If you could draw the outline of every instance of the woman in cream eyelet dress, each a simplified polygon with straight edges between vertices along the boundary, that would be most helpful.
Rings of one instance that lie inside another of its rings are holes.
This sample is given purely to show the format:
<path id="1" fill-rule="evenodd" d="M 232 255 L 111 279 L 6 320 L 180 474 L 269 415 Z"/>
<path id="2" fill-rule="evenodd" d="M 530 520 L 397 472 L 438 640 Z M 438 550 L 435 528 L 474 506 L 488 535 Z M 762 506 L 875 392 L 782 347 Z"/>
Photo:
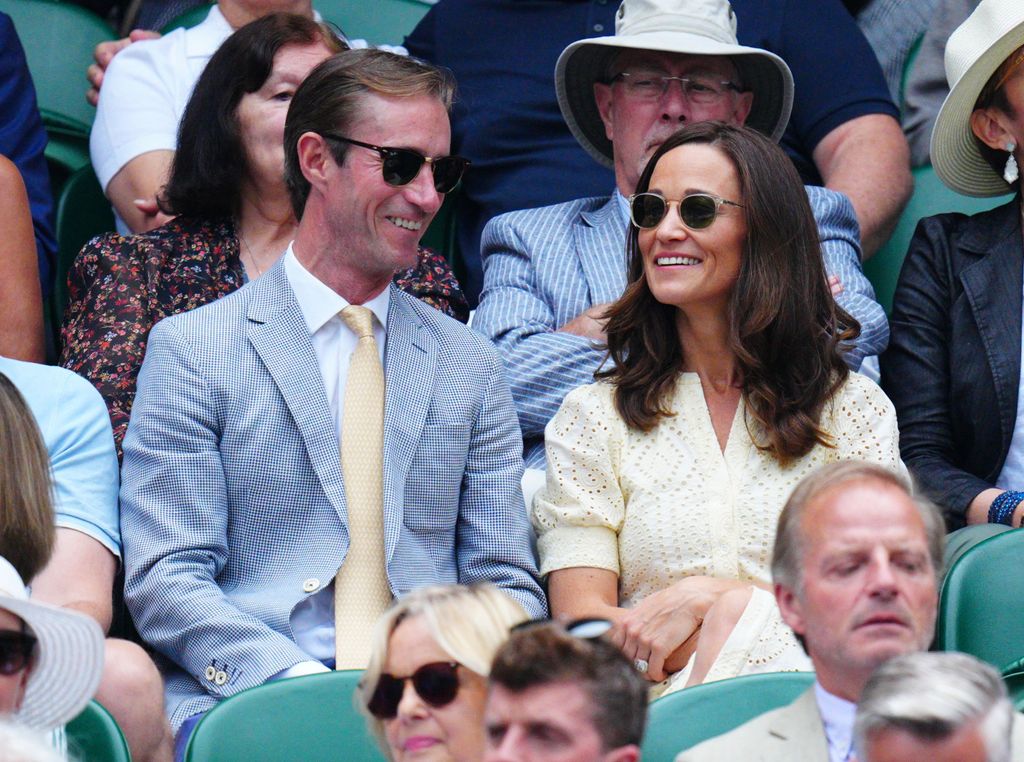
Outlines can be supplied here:
<path id="1" fill-rule="evenodd" d="M 653 154 L 630 201 L 629 284 L 622 298 L 608 310 L 606 329 L 610 358 L 597 383 L 572 391 L 547 429 L 547 481 L 532 507 L 553 615 L 603 617 L 614 621 L 613 639 L 657 687 L 656 694 L 707 681 L 755 672 L 810 669 L 810 662 L 781 618 L 771 592 L 770 559 L 778 516 L 792 488 L 816 467 L 841 459 L 869 460 L 902 472 L 895 411 L 875 383 L 846 369 L 841 344 L 858 336 L 857 323 L 834 303 L 824 272 L 816 227 L 802 184 L 787 157 L 775 144 L 752 130 L 711 122 L 683 128 Z"/>

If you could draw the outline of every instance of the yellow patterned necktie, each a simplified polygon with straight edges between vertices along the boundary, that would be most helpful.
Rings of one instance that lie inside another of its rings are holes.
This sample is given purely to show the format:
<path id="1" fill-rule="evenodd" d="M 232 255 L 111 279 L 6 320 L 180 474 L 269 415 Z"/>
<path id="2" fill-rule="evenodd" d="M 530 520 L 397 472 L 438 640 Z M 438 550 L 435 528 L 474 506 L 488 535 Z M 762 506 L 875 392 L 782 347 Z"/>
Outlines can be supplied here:
<path id="1" fill-rule="evenodd" d="M 341 438 L 341 463 L 346 495 L 350 544 L 349 551 L 335 579 L 335 636 L 337 669 L 362 669 L 367 666 L 371 645 L 370 635 L 373 625 L 392 600 L 385 567 L 382 482 L 383 478 L 383 422 L 385 387 L 383 371 L 373 330 L 372 313 L 367 307 L 351 305 L 340 311 L 340 317 L 358 337 L 357 345 L 351 356 L 345 389 Z"/>

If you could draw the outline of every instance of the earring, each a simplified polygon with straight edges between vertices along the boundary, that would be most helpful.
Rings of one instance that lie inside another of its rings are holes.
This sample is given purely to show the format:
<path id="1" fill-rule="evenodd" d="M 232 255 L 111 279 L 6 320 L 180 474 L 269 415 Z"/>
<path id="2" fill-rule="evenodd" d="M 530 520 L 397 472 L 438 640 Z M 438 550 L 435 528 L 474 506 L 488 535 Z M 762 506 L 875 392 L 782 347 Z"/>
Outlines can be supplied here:
<path id="1" fill-rule="evenodd" d="M 1018 165 L 1013 153 L 1016 147 L 1015 143 L 1011 141 L 1005 146 L 1009 154 L 1004 170 L 1003 178 L 1007 183 L 1011 185 L 1017 181 L 1019 177 L 1019 172 Z"/>

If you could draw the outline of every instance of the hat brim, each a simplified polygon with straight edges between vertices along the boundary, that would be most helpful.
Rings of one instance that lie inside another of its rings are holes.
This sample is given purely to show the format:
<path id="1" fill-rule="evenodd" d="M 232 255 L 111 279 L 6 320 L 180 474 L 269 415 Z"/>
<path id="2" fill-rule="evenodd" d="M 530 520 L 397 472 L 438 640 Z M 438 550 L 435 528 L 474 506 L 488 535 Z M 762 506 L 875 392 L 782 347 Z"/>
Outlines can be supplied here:
<path id="1" fill-rule="evenodd" d="M 38 641 L 36 660 L 32 668 L 22 705 L 16 715 L 18 721 L 34 728 L 48 730 L 65 724 L 78 715 L 96 693 L 102 677 L 104 653 L 104 635 L 97 622 L 86 615 L 29 600 L 0 596 L 0 608 L 7 610 L 24 620 Z"/>
<path id="2" fill-rule="evenodd" d="M 1024 41 L 1024 19 L 985 50 L 952 87 L 938 113 L 930 144 L 931 162 L 938 176 L 951 189 L 968 196 L 987 197 L 1010 193 L 1013 189 L 983 158 L 970 125 L 970 117 L 982 89 L 997 69 Z"/>
<path id="3" fill-rule="evenodd" d="M 609 167 L 613 167 L 613 147 L 606 135 L 593 92 L 593 83 L 605 80 L 607 67 L 613 55 L 622 49 L 645 50 L 693 55 L 728 56 L 736 65 L 745 88 L 754 93 L 753 104 L 745 125 L 761 132 L 777 142 L 785 131 L 792 108 L 794 88 L 792 74 L 781 58 L 767 51 L 719 42 L 703 36 L 673 32 L 602 37 L 582 40 L 569 45 L 559 57 L 555 71 L 556 94 L 564 118 L 571 132 L 583 148 L 598 162 Z"/>

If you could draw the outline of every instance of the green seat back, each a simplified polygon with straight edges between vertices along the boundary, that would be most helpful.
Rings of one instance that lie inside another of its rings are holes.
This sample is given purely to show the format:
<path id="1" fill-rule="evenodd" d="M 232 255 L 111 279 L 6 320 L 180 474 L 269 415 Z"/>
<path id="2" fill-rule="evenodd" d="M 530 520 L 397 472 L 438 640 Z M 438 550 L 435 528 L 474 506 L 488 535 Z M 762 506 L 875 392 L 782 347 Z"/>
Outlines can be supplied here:
<path id="1" fill-rule="evenodd" d="M 67 276 L 73 262 L 82 247 L 93 237 L 114 230 L 114 220 L 109 201 L 105 197 L 91 166 L 87 165 L 73 173 L 63 186 L 57 202 L 56 217 L 56 232 L 58 244 L 58 253 L 55 286 L 53 296 L 54 325 L 60 325 L 67 301 Z"/>
<path id="2" fill-rule="evenodd" d="M 965 652 L 1002 669 L 1024 653 L 1024 617 L 1021 613 L 1024 600 L 1024 578 L 1016 572 L 1024 567 L 1024 530 L 1011 530 L 986 539 L 968 551 L 955 562 L 944 579 L 940 595 L 936 645 L 938 649 Z"/>
<path id="3" fill-rule="evenodd" d="M 814 673 L 786 672 L 749 675 L 688 688 L 656 700 L 651 704 L 642 752 L 643 762 L 672 762 L 678 753 L 703 741 L 725 733 L 763 713 L 790 703 L 811 686 L 814 679 Z"/>
<path id="4" fill-rule="evenodd" d="M 388 44 L 399 46 L 433 4 L 422 0 L 375 0 L 371 2 L 354 2 L 350 0 L 314 0 L 313 5 L 325 20 L 338 25 L 349 39 L 364 39 L 373 45 Z"/>
<path id="5" fill-rule="evenodd" d="M 930 165 L 913 169 L 914 191 L 890 239 L 864 266 L 865 272 L 875 288 L 877 298 L 888 314 L 891 313 L 893 296 L 902 264 L 918 222 L 923 218 L 941 213 L 955 211 L 970 215 L 993 208 L 1009 201 L 1013 195 L 983 198 L 965 196 L 945 187 Z"/>
<path id="6" fill-rule="evenodd" d="M 98 16 L 72 3 L 52 0 L 0 0 L 0 11 L 10 15 L 25 50 L 29 70 L 36 88 L 40 111 L 47 126 L 54 124 L 79 131 L 86 136 L 94 118 L 95 109 L 84 100 L 87 84 L 85 79 L 86 69 L 93 60 L 93 52 L 96 44 L 115 37 L 113 30 Z"/>
<path id="7" fill-rule="evenodd" d="M 69 758 L 83 762 L 132 762 L 127 744 L 119 726 L 109 712 L 93 699 L 81 713 L 66 726 L 69 754 Z"/>
<path id="8" fill-rule="evenodd" d="M 160 31 L 164 34 L 166 34 L 178 28 L 190 28 L 195 26 L 202 22 L 207 16 L 209 12 L 211 3 L 207 3 L 190 9 L 177 17 L 164 26 Z"/>
<path id="9" fill-rule="evenodd" d="M 327 762 L 334 760 L 349 762 L 386 762 L 354 704 L 354 693 L 362 672 L 355 669 L 275 681 L 239 693 L 219 703 L 198 722 L 188 744 L 185 756 L 186 762 L 251 762 L 255 760 L 273 760 L 277 762 Z"/>
<path id="10" fill-rule="evenodd" d="M 350 39 L 366 39 L 373 45 L 382 44 L 400 45 L 405 37 L 416 25 L 433 4 L 422 0 L 374 0 L 370 2 L 354 2 L 350 0 L 314 0 L 313 5 L 325 20 L 337 24 Z M 180 27 L 192 27 L 204 20 L 208 12 L 208 5 L 203 5 L 188 11 L 167 24 L 161 31 L 166 33 Z"/>

